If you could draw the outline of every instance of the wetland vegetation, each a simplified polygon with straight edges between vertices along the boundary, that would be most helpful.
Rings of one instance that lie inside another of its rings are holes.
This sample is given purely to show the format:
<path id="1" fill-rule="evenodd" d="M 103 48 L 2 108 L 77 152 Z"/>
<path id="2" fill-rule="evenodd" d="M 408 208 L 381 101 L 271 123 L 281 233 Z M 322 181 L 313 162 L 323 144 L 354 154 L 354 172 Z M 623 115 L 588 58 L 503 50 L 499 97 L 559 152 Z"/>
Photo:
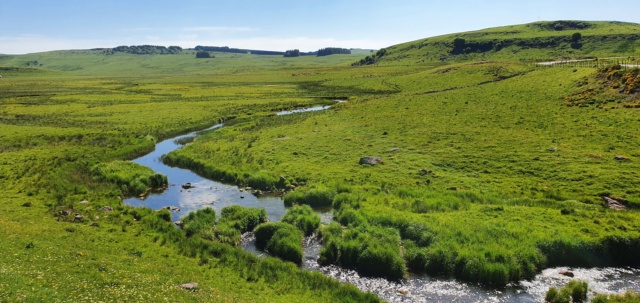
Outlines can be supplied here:
<path id="1" fill-rule="evenodd" d="M 531 277 L 551 266 L 637 266 L 640 243 L 640 151 L 637 71 L 630 67 L 542 67 L 529 63 L 533 59 L 549 59 L 623 56 L 634 63 L 640 25 L 614 22 L 559 22 L 526 24 L 430 38 L 387 48 L 370 55 L 284 57 L 210 51 L 215 58 L 195 58 L 196 50 L 180 50 L 170 55 L 78 50 L 0 57 L 0 186 L 5 189 L 2 200 L 0 255 L 0 301 L 68 301 L 131 300 L 315 302 L 319 301 L 376 302 L 380 299 L 317 273 L 300 270 L 303 236 L 318 232 L 324 244 L 319 262 L 357 270 L 361 275 L 400 280 L 410 273 L 426 273 L 499 288 Z M 186 215 L 177 229 L 168 210 L 155 211 L 123 205 L 121 198 L 169 185 L 171 181 L 139 165 L 126 161 L 151 151 L 157 141 L 223 122 L 226 126 L 203 134 L 162 159 L 167 164 L 188 168 L 209 178 L 267 191 L 285 190 L 284 203 L 292 207 L 281 222 L 266 222 L 265 211 L 232 207 L 223 209 L 217 221 L 215 211 L 206 208 Z M 259 258 L 237 248 L 242 233 L 255 229 L 257 246 L 280 258 Z M 275 112 L 313 105 L 331 105 L 329 110 L 278 116 Z M 324 227 L 310 207 L 332 207 L 335 221 Z M 198 291 L 190 292 L 176 286 L 198 281 Z M 379 159 L 371 164 L 360 164 L 364 156 Z M 612 200 L 625 210 L 608 208 Z M 602 297 L 598 300 L 621 300 L 625 297 Z M 571 289 L 556 291 L 565 298 Z"/>

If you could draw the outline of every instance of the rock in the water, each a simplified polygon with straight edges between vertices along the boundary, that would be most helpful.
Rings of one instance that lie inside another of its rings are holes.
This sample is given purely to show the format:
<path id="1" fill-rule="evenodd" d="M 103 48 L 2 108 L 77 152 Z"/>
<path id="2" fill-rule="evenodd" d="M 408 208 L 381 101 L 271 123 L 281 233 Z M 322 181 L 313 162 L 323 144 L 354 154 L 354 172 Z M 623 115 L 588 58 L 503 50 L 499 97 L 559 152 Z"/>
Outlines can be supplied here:
<path id="1" fill-rule="evenodd" d="M 198 285 L 198 283 L 190 282 L 192 283 L 187 283 L 179 285 L 178 288 L 179 288 L 190 291 L 197 291 Z"/>
<path id="2" fill-rule="evenodd" d="M 378 164 L 383 162 L 381 157 L 372 157 L 368 156 L 370 157 L 362 157 L 359 162 L 360 165 L 366 164 L 373 165 Z"/>
<path id="3" fill-rule="evenodd" d="M 568 270 L 561 270 L 559 273 L 559 274 L 564 276 L 573 278 L 575 276 L 574 273 Z"/>
<path id="4" fill-rule="evenodd" d="M 404 296 L 408 296 L 410 294 L 409 290 L 405 289 L 399 289 L 398 292 L 399 293 Z"/>
<path id="5" fill-rule="evenodd" d="M 186 183 L 181 185 L 183 189 L 190 189 L 196 187 L 194 186 L 189 182 Z"/>
<path id="6" fill-rule="evenodd" d="M 180 212 L 180 208 L 173 206 L 167 206 L 163 207 L 163 208 L 173 212 Z"/>

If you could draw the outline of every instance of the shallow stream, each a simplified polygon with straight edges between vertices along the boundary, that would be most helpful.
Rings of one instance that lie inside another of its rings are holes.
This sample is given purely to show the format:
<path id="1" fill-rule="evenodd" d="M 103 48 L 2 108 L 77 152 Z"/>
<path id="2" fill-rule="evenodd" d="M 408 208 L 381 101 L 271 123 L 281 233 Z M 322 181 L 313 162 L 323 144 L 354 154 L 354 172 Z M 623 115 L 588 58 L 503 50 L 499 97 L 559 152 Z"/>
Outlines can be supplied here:
<path id="1" fill-rule="evenodd" d="M 400 283 L 390 282 L 384 279 L 360 277 L 355 271 L 347 270 L 334 266 L 319 267 L 317 260 L 321 245 L 314 237 L 304 239 L 305 256 L 302 268 L 319 271 L 340 281 L 354 284 L 361 290 L 374 293 L 387 302 L 542 302 L 546 291 L 552 286 L 561 287 L 571 279 L 558 273 L 564 268 L 554 268 L 543 271 L 532 281 L 524 281 L 501 290 L 489 289 L 452 280 L 435 278 L 422 275 L 413 275 Z M 219 215 L 222 208 L 233 205 L 255 208 L 263 208 L 267 212 L 269 221 L 280 221 L 286 211 L 282 198 L 275 196 L 257 197 L 235 186 L 206 179 L 189 170 L 167 166 L 161 161 L 162 156 L 183 146 L 177 142 L 181 139 L 197 136 L 201 132 L 213 130 L 224 126 L 219 124 L 199 132 L 195 132 L 165 140 L 157 144 L 153 152 L 132 161 L 151 168 L 156 172 L 167 175 L 169 182 L 169 188 L 160 193 L 153 193 L 143 198 L 127 198 L 124 203 L 135 206 L 143 206 L 155 209 L 171 206 L 179 208 L 174 214 L 174 221 L 192 211 L 206 207 L 213 207 Z M 591 290 L 600 293 L 620 293 L 628 289 L 640 291 L 640 269 L 628 268 L 599 268 L 589 269 L 571 268 L 574 278 L 587 281 Z M 259 255 L 266 255 L 255 248 L 255 238 L 249 233 L 243 236 L 242 246 L 246 250 Z M 329 109 L 329 105 L 280 112 L 276 115 L 282 115 Z M 332 219 L 331 211 L 318 211 L 323 223 L 327 225 Z M 181 185 L 190 182 L 193 188 L 183 189 Z"/>

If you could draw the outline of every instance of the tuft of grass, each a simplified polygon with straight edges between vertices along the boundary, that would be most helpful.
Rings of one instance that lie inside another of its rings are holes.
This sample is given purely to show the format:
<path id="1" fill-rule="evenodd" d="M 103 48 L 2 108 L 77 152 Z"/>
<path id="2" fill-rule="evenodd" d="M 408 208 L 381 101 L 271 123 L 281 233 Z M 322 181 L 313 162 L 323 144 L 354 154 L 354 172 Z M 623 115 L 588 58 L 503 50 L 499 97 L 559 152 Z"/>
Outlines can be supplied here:
<path id="1" fill-rule="evenodd" d="M 559 290 L 555 287 L 551 287 L 547 292 L 545 296 L 545 302 L 556 303 L 567 303 L 571 302 L 578 303 L 587 301 L 588 284 L 584 281 L 572 280 L 564 286 Z"/>
<path id="2" fill-rule="evenodd" d="M 256 240 L 256 246 L 260 249 L 262 249 L 283 260 L 292 262 L 296 264 L 301 264 L 303 255 L 302 246 L 302 233 L 294 226 L 290 224 L 281 222 L 276 222 L 272 223 L 266 223 L 261 225 L 255 230 Z"/>
<path id="3" fill-rule="evenodd" d="M 220 242 L 238 246 L 242 233 L 253 231 L 258 225 L 267 222 L 267 215 L 265 209 L 252 209 L 234 205 L 222 209 L 220 220 L 216 224 L 214 233 L 216 237 Z"/>
<path id="4" fill-rule="evenodd" d="M 151 190 L 160 188 L 164 188 L 168 186 L 168 180 L 166 176 L 155 172 L 149 168 L 133 162 L 125 161 L 115 161 L 107 163 L 101 163 L 94 166 L 91 171 L 92 175 L 104 181 L 113 183 L 120 187 L 121 191 L 126 195 L 139 195 L 147 193 Z"/>

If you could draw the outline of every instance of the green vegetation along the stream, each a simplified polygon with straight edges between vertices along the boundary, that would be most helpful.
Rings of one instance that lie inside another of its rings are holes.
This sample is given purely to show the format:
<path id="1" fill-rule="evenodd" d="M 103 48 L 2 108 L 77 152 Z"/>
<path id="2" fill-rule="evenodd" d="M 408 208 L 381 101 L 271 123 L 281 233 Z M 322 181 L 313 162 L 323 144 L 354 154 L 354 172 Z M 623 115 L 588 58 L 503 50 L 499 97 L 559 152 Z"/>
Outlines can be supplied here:
<path id="1" fill-rule="evenodd" d="M 188 50 L 169 55 L 106 54 L 100 51 L 62 51 L 16 56 L 0 55 L 0 182 L 3 211 L 0 215 L 0 302 L 130 301 L 347 302 L 378 301 L 375 297 L 275 258 L 258 258 L 235 247 L 240 233 L 255 228 L 264 221 L 264 214 L 233 208 L 223 212 L 214 229 L 215 213 L 204 210 L 184 218 L 182 230 L 170 222 L 170 212 L 123 206 L 120 197 L 165 184 L 163 179 L 139 167 L 128 168 L 124 161 L 151 151 L 156 141 L 223 122 L 227 126 L 203 135 L 164 159 L 167 163 L 190 168 L 203 175 L 267 190 L 287 189 L 286 203 L 333 207 L 336 221 L 318 231 L 325 242 L 320 262 L 356 269 L 364 274 L 399 279 L 411 272 L 423 272 L 496 286 L 535 276 L 542 268 L 558 265 L 584 266 L 639 265 L 635 253 L 640 247 L 640 140 L 636 90 L 622 90 L 636 84 L 637 71 L 580 67 L 538 67 L 530 60 L 593 57 L 625 57 L 626 63 L 635 63 L 638 24 L 571 22 L 530 24 L 443 36 L 390 47 L 374 54 L 292 58 L 216 53 L 214 58 L 198 59 Z M 295 208 L 285 223 L 274 225 L 264 247 L 297 264 L 298 240 L 318 225 L 305 209 Z M 327 111 L 275 116 L 275 111 L 317 104 L 333 104 Z M 626 210 L 607 209 L 604 197 L 624 206 Z M 197 291 L 178 287 L 186 282 L 198 282 Z M 376 161 L 360 165 L 364 156 Z"/>

